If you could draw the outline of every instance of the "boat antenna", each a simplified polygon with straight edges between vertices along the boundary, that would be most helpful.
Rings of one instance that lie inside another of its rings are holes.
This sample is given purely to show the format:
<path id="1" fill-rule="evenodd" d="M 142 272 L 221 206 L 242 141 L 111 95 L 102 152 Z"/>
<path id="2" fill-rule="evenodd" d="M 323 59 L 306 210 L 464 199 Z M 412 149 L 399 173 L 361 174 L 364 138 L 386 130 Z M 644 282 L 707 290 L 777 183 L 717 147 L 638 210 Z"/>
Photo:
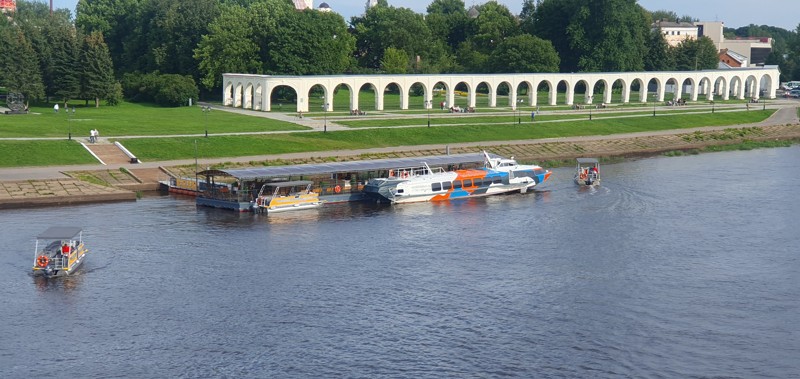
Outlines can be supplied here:
<path id="1" fill-rule="evenodd" d="M 484 149 L 483 153 L 485 157 L 486 160 L 485 165 L 492 169 L 494 169 L 496 166 L 497 162 L 494 161 L 488 154 Z"/>
<path id="2" fill-rule="evenodd" d="M 426 169 L 428 174 L 432 174 L 432 171 L 427 163 L 428 162 L 423 162 L 424 165 Z"/>

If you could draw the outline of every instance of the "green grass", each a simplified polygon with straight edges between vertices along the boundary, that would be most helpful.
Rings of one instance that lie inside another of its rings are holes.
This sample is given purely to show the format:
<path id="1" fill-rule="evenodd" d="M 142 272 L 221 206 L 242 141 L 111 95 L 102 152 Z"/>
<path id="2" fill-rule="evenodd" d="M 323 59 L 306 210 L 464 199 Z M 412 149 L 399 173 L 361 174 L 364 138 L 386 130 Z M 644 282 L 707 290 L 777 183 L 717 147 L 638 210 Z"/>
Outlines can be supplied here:
<path id="1" fill-rule="evenodd" d="M 249 132 L 304 130 L 308 128 L 291 123 L 267 118 L 248 116 L 217 110 L 204 114 L 199 107 L 164 108 L 146 104 L 130 103 L 122 103 L 117 106 L 101 106 L 100 108 L 76 106 L 74 112 L 68 112 L 62 108 L 59 113 L 54 113 L 52 105 L 32 106 L 28 115 L 0 115 L 0 138 L 37 137 L 67 137 L 70 131 L 73 137 L 88 138 L 89 131 L 94 128 L 100 131 L 102 137 L 136 135 L 204 134 L 207 126 L 209 133 Z"/>
<path id="2" fill-rule="evenodd" d="M 432 125 L 479 124 L 487 124 L 521 122 L 530 123 L 530 110 L 522 110 L 518 112 L 507 111 L 502 114 L 497 114 L 482 116 L 474 114 L 451 113 L 442 114 L 438 112 L 430 116 Z M 333 120 L 338 124 L 355 128 L 362 127 L 423 126 L 427 126 L 427 118 L 417 118 L 368 119 L 360 120 Z M 537 114 L 536 122 L 563 120 L 583 120 L 589 118 L 588 110 L 584 110 L 580 113 L 566 114 Z M 612 109 L 605 109 L 601 110 L 593 110 L 592 117 L 595 118 L 629 116 L 643 116 L 652 115 L 652 110 L 616 112 Z M 657 110 L 657 115 L 665 115 L 710 113 L 710 110 L 681 107 L 669 107 Z M 739 111 L 745 111 L 744 107 Z"/>
<path id="3" fill-rule="evenodd" d="M 126 139 L 121 142 L 142 160 L 161 160 L 190 159 L 194 157 L 194 140 L 198 143 L 199 158 L 217 158 L 243 156 L 383 147 L 408 145 L 443 144 L 469 142 L 517 140 L 624 133 L 686 128 L 702 126 L 731 125 L 762 121 L 774 112 L 746 112 L 681 115 L 665 117 L 646 117 L 534 124 L 515 124 L 475 125 L 376 129 L 329 132 L 293 133 L 246 136 L 216 136 L 209 138 Z"/>
<path id="4" fill-rule="evenodd" d="M 59 165 L 93 164 L 97 162 L 82 146 L 74 141 L 65 140 L 31 141 L 0 141 L 0 167 L 15 167 L 34 166 Z"/>

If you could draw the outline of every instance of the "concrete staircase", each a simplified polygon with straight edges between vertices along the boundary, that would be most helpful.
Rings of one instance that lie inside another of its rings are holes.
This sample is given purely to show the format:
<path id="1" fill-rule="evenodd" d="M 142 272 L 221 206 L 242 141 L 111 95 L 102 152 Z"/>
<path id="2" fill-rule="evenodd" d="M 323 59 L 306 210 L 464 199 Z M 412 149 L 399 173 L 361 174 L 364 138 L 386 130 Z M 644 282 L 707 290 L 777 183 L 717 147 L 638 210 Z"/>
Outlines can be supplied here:
<path id="1" fill-rule="evenodd" d="M 130 158 L 120 149 L 116 145 L 107 143 L 98 143 L 92 144 L 90 143 L 85 146 L 106 164 L 121 164 L 130 163 Z"/>

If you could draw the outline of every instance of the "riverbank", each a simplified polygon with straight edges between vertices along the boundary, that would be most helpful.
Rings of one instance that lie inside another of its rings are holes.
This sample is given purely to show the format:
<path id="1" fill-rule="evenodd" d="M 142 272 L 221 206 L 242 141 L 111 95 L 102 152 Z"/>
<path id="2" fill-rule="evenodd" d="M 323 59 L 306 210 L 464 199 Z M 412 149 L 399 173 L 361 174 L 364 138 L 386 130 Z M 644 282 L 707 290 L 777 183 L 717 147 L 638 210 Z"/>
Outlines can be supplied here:
<path id="1" fill-rule="evenodd" d="M 484 150 L 504 156 L 513 156 L 522 162 L 535 162 L 546 167 L 561 165 L 577 157 L 588 156 L 610 159 L 619 159 L 666 154 L 676 155 L 685 152 L 723 149 L 727 146 L 734 148 L 749 148 L 765 146 L 782 146 L 800 142 L 800 124 L 792 119 L 792 123 L 780 125 L 746 125 L 727 127 L 712 127 L 606 136 L 591 136 L 519 141 L 464 143 L 445 145 L 403 146 L 386 148 L 234 158 L 215 160 L 202 160 L 201 167 L 227 168 L 284 164 L 283 165 L 397 157 L 407 157 L 477 152 Z M 27 180 L 18 178 L 27 174 L 18 172 L 15 180 L 7 180 L 16 175 L 2 175 L 14 170 L 0 170 L 0 208 L 75 204 L 90 202 L 136 200 L 136 193 L 131 190 L 131 179 L 126 175 L 104 175 L 104 185 L 78 180 L 92 170 L 84 168 L 50 168 L 66 175 L 70 179 L 47 179 Z M 118 167 L 105 166 L 99 173 L 121 168 L 120 173 L 130 172 L 123 168 L 148 167 L 168 172 L 177 177 L 194 177 L 195 166 L 193 161 L 173 161 L 169 162 L 150 162 L 146 164 L 131 164 Z M 141 188 L 156 188 L 158 180 L 135 178 L 141 184 Z"/>

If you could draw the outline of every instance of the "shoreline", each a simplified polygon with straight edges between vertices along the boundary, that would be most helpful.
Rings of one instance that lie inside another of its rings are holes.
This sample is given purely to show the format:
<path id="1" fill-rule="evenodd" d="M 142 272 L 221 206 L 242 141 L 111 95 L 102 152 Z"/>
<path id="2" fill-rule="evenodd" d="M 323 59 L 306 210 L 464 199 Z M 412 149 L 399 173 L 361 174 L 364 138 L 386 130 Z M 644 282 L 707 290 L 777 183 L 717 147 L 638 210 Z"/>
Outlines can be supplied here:
<path id="1" fill-rule="evenodd" d="M 467 153 L 485 150 L 504 156 L 513 156 L 520 161 L 536 162 L 546 167 L 559 167 L 578 157 L 595 157 L 603 159 L 621 159 L 650 157 L 672 152 L 691 152 L 705 152 L 708 148 L 740 145 L 751 142 L 757 143 L 755 147 L 771 147 L 776 142 L 784 142 L 789 145 L 800 143 L 800 124 L 760 126 L 739 125 L 722 128 L 717 127 L 691 131 L 675 130 L 643 135 L 622 135 L 563 138 L 529 141 L 482 142 L 432 146 L 404 146 L 392 148 L 298 154 L 280 157 L 248 157 L 221 159 L 210 162 L 202 162 L 204 166 L 221 164 L 227 167 L 244 167 L 266 162 L 279 162 L 283 164 L 296 164 L 330 162 L 332 156 L 341 161 L 397 157 L 405 157 Z M 107 186 L 79 180 L 69 173 L 87 171 L 78 169 L 73 171 L 61 167 L 52 169 L 70 177 L 57 179 L 28 179 L 4 180 L 0 176 L 0 210 L 6 209 L 69 205 L 117 201 L 135 201 L 143 191 L 157 187 L 157 180 L 135 178 L 140 184 L 132 186 L 130 181 L 111 183 Z M 157 169 L 171 173 L 176 176 L 194 176 L 194 163 L 167 166 L 157 165 Z M 114 167 L 106 167 L 96 171 L 108 171 Z M 137 165 L 127 165 L 131 169 Z"/>

